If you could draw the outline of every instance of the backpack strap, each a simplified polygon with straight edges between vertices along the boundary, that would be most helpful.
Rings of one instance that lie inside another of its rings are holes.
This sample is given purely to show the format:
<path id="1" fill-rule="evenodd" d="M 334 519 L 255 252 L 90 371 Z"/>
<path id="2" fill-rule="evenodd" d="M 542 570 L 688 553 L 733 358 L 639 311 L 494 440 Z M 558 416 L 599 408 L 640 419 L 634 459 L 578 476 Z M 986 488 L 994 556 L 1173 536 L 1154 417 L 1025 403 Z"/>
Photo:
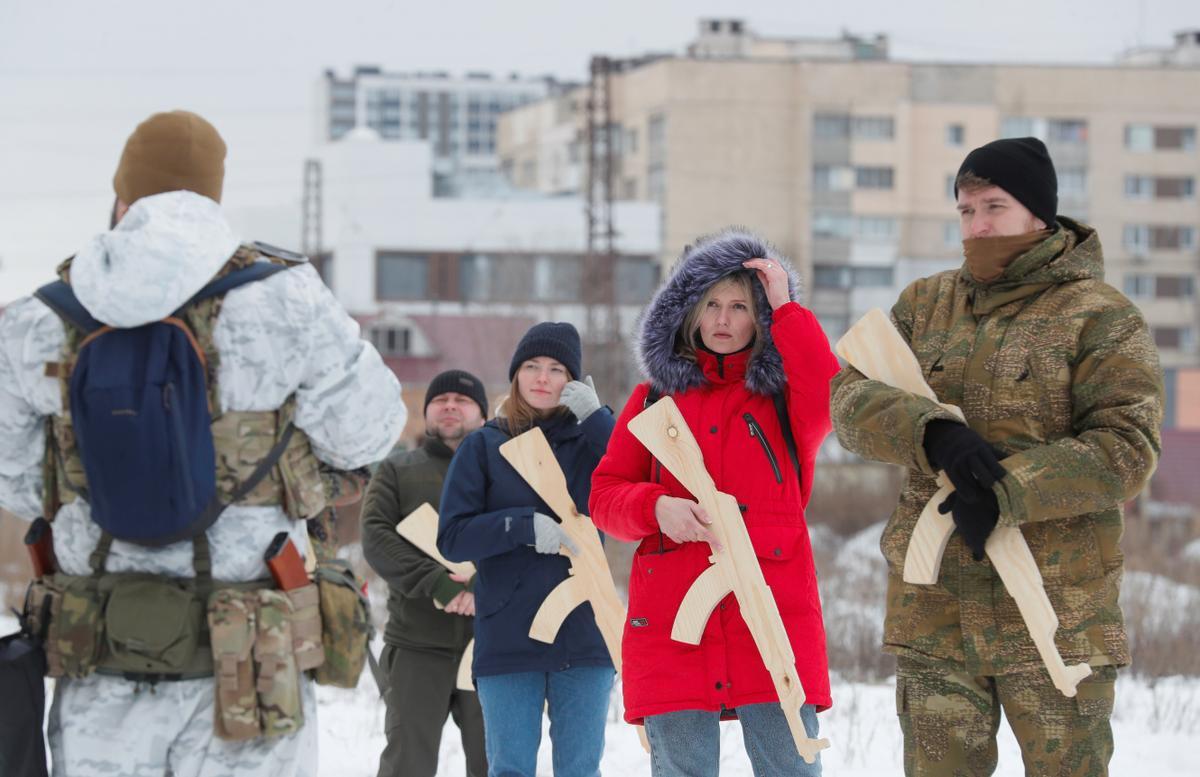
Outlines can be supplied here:
<path id="1" fill-rule="evenodd" d="M 45 304 L 61 318 L 86 334 L 90 334 L 102 328 L 103 324 L 95 319 L 84 307 L 79 301 L 70 285 L 61 280 L 41 286 L 33 295 Z"/>
<path id="2" fill-rule="evenodd" d="M 773 401 L 789 456 L 798 480 L 802 481 L 801 470 L 796 443 L 791 426 L 787 406 L 782 392 L 773 395 Z"/>
<path id="3" fill-rule="evenodd" d="M 255 262 L 249 266 L 233 271 L 210 282 L 201 289 L 187 302 L 180 309 L 211 298 L 223 295 L 236 288 L 265 278 L 287 269 L 287 266 L 268 262 Z"/>

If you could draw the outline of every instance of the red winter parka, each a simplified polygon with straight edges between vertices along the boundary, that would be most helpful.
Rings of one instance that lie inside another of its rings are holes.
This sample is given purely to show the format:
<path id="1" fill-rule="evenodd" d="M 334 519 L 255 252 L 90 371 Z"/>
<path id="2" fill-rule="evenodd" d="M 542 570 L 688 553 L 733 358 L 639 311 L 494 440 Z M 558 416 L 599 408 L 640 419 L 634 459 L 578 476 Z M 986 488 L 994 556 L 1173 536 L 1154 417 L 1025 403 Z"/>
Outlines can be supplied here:
<path id="1" fill-rule="evenodd" d="M 812 552 L 803 510 L 810 497 L 816 451 L 831 429 L 828 382 L 840 367 L 814 314 L 792 301 L 773 312 L 757 287 L 760 329 L 768 333 L 768 345 L 756 354 L 752 349 L 724 356 L 701 350 L 690 374 L 683 365 L 663 362 L 664 344 L 673 348 L 675 334 L 668 325 L 686 314 L 686 309 L 661 316 L 663 302 L 689 309 L 709 285 L 707 265 L 698 279 L 686 276 L 687 257 L 652 303 L 643 322 L 639 357 L 656 390 L 673 397 L 703 452 L 704 462 L 718 489 L 734 496 L 787 630 L 808 701 L 820 710 L 831 706 L 824 630 Z M 633 561 L 629 590 L 630 601 L 622 645 L 625 718 L 636 724 L 645 716 L 681 710 L 727 711 L 745 704 L 778 702 L 778 696 L 732 593 L 712 613 L 698 647 L 670 639 L 675 614 L 688 588 L 710 564 L 708 543 L 675 543 L 659 531 L 654 505 L 661 495 L 694 498 L 628 430 L 628 421 L 642 411 L 651 384 L 637 386 L 617 422 L 606 453 L 593 474 L 590 514 L 598 528 L 620 539 L 640 542 Z M 782 394 L 797 447 L 801 474 L 797 480 L 773 397 Z M 688 294 L 670 295 L 672 284 L 681 281 L 692 286 Z M 764 249 L 747 257 L 769 256 Z"/>

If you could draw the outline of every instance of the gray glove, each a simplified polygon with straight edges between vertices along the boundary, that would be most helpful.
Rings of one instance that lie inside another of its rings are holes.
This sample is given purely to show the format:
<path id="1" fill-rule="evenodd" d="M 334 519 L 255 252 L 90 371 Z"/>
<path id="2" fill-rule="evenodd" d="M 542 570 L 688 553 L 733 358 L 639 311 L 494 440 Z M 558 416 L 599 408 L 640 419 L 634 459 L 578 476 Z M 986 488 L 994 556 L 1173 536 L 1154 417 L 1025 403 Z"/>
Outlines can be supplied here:
<path id="1" fill-rule="evenodd" d="M 575 416 L 580 424 L 601 407 L 591 376 L 589 374 L 584 381 L 569 381 L 562 390 L 559 404 L 568 408 Z"/>
<path id="2" fill-rule="evenodd" d="M 567 548 L 572 555 L 578 554 L 578 547 L 555 519 L 539 512 L 534 512 L 534 520 L 535 548 L 537 552 L 545 554 L 558 554 L 561 546 Z"/>

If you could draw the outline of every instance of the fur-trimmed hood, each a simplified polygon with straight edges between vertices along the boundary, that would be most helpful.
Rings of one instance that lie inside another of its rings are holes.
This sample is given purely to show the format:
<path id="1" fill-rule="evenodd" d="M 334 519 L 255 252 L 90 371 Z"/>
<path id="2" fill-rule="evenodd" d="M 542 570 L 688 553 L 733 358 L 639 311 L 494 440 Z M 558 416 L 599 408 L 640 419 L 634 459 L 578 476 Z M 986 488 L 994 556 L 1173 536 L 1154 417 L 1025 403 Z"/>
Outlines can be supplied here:
<path id="1" fill-rule="evenodd" d="M 664 394 L 678 393 L 704 384 L 706 380 L 700 366 L 679 356 L 675 351 L 676 335 L 686 316 L 713 284 L 744 269 L 742 263 L 754 258 L 764 258 L 778 263 L 787 271 L 789 279 L 789 295 L 794 302 L 800 300 L 800 280 L 792 266 L 777 250 L 761 237 L 740 228 L 729 228 L 711 236 L 704 237 L 687 247 L 639 319 L 635 353 L 641 371 L 657 391 Z M 756 279 L 753 286 L 759 325 L 767 342 L 746 367 L 745 386 L 752 392 L 769 396 L 781 390 L 785 383 L 782 360 L 771 337 L 772 309 L 761 284 Z"/>

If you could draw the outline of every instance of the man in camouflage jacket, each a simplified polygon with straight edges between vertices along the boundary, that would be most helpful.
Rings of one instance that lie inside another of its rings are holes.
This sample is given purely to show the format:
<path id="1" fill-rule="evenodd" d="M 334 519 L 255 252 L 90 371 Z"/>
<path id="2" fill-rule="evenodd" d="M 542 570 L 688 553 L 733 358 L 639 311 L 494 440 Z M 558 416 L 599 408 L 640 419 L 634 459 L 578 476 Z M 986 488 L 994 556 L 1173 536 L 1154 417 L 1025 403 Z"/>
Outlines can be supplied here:
<path id="1" fill-rule="evenodd" d="M 1044 145 L 1033 138 L 996 141 L 972 152 L 964 162 L 955 185 L 967 259 L 962 268 L 915 281 L 901 295 L 890 315 L 941 402 L 961 407 L 967 426 L 932 401 L 866 378 L 851 366 L 833 378 L 831 412 L 841 444 L 866 458 L 901 465 L 909 471 L 898 503 L 880 542 L 889 567 L 884 649 L 898 655 L 897 708 L 904 734 L 906 775 L 988 775 L 997 765 L 995 738 L 1002 707 L 1018 738 L 1028 774 L 1105 775 L 1113 747 L 1110 723 L 1116 668 L 1131 661 L 1118 596 L 1122 573 L 1123 504 L 1140 492 L 1154 470 L 1159 451 L 1164 389 L 1156 349 L 1138 308 L 1103 280 L 1103 260 L 1097 231 L 1057 214 L 1056 175 Z M 1013 600 L 982 550 L 995 525 L 1020 527 L 1040 570 L 1048 596 L 1060 621 L 1054 641 L 1067 663 L 1086 661 L 1094 670 L 1069 699 L 1053 686 Z M 921 510 L 937 490 L 936 471 L 945 469 L 958 491 L 939 509 L 952 513 L 956 526 L 934 585 L 908 585 L 902 578 L 906 549 Z"/>

